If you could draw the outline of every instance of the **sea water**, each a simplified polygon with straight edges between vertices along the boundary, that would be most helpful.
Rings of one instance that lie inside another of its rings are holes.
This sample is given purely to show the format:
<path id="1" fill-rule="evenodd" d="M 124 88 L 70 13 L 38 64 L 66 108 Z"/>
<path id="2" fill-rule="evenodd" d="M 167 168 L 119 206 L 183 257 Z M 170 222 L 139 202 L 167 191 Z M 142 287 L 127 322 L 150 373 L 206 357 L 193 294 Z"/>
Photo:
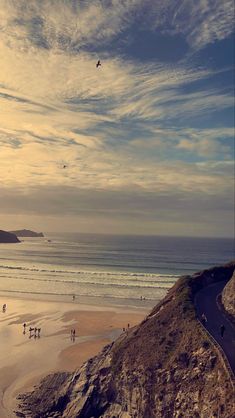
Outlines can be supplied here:
<path id="1" fill-rule="evenodd" d="M 22 242 L 18 244 L 0 244 L 0 293 L 9 292 L 17 294 L 62 296 L 67 299 L 75 295 L 76 301 L 83 297 L 98 301 L 104 300 L 109 303 L 138 305 L 142 304 L 153 305 L 166 294 L 168 290 L 181 275 L 189 275 L 200 270 L 228 262 L 234 257 L 234 243 L 232 239 L 165 237 L 149 236 L 129 236 L 85 234 L 71 234 L 47 234 L 45 238 L 21 238 Z"/>

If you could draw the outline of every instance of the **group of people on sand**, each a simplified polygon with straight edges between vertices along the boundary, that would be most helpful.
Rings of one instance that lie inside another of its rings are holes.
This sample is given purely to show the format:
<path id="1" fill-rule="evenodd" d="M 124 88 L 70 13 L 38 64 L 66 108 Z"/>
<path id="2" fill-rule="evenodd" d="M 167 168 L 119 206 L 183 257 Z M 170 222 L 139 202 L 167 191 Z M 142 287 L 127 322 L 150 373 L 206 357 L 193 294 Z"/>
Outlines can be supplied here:
<path id="1" fill-rule="evenodd" d="M 75 329 L 71 329 L 70 333 L 71 339 L 71 341 L 75 342 L 73 341 L 75 341 L 76 333 Z"/>
<path id="2" fill-rule="evenodd" d="M 205 328 L 206 326 L 208 321 L 206 316 L 205 313 L 202 313 L 201 317 L 201 321 L 204 326 Z M 224 333 L 226 329 L 224 324 L 221 324 L 220 327 L 220 335 L 223 339 Z"/>
<path id="3" fill-rule="evenodd" d="M 33 327 L 30 326 L 29 329 L 29 338 L 35 337 L 33 338 L 37 339 L 35 338 L 40 338 L 41 334 L 41 328 Z M 23 325 L 23 334 L 26 334 L 26 329 L 27 325 L 25 322 Z"/>

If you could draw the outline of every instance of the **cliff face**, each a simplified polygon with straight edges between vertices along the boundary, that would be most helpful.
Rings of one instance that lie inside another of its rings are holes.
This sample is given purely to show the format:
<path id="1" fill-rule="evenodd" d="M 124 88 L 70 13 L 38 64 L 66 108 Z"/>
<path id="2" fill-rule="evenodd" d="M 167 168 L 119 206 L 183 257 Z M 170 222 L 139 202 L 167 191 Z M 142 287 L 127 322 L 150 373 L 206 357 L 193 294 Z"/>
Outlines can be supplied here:
<path id="1" fill-rule="evenodd" d="M 233 406 L 234 394 L 231 380 L 225 369 L 220 355 L 196 318 L 193 302 L 195 290 L 202 287 L 205 283 L 228 279 L 232 276 L 235 263 L 221 268 L 212 269 L 194 276 L 181 278 L 161 303 L 157 305 L 142 323 L 121 336 L 112 344 L 104 348 L 100 354 L 86 362 L 83 366 L 72 374 L 64 373 L 48 376 L 33 393 L 21 396 L 21 416 L 32 417 L 96 418 L 100 417 L 107 418 L 170 418 L 174 417 L 191 418 L 225 417 L 230 418 L 233 414 Z"/>
<path id="2" fill-rule="evenodd" d="M 224 289 L 222 293 L 222 302 L 226 311 L 232 316 L 234 317 L 234 321 L 235 319 L 235 273 L 234 273 L 231 279 L 227 284 Z"/>
<path id="3" fill-rule="evenodd" d="M 0 243 L 16 243 L 20 242 L 15 234 L 11 233 L 1 230 L 0 231 Z"/>
<path id="4" fill-rule="evenodd" d="M 21 230 L 11 231 L 11 233 L 12 233 L 19 237 L 44 237 L 43 233 L 42 232 L 38 233 L 30 230 L 25 229 Z"/>

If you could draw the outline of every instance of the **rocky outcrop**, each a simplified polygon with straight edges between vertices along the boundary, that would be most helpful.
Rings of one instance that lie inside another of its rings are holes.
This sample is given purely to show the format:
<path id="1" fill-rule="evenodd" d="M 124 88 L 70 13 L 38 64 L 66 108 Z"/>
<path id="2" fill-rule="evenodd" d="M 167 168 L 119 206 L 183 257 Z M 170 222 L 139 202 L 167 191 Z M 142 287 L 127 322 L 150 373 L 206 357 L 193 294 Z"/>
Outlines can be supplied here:
<path id="1" fill-rule="evenodd" d="M 229 418 L 233 417 L 234 395 L 232 381 L 217 350 L 197 319 L 193 302 L 196 291 L 208 283 L 229 279 L 233 274 L 235 262 L 225 266 L 211 269 L 195 275 L 181 278 L 160 304 L 158 304 L 140 325 L 133 328 L 124 333 L 113 343 L 105 347 L 100 354 L 86 362 L 81 368 L 70 374 L 61 373 L 47 377 L 33 392 L 20 397 L 21 417 L 45 417 L 84 418 L 175 418 L 199 418 L 218 417 Z"/>
<path id="2" fill-rule="evenodd" d="M 235 321 L 235 273 L 234 273 L 231 279 L 227 284 L 224 289 L 222 293 L 222 301 L 224 308 L 228 313 L 228 314 L 232 316 Z"/>
<path id="3" fill-rule="evenodd" d="M 6 231 L 0 230 L 0 243 L 18 243 L 20 242 L 16 235 L 12 233 L 10 233 Z"/>
<path id="4" fill-rule="evenodd" d="M 14 234 L 18 237 L 44 237 L 44 234 L 42 232 L 38 233 L 30 230 L 25 229 L 21 230 L 12 231 L 10 232 Z"/>

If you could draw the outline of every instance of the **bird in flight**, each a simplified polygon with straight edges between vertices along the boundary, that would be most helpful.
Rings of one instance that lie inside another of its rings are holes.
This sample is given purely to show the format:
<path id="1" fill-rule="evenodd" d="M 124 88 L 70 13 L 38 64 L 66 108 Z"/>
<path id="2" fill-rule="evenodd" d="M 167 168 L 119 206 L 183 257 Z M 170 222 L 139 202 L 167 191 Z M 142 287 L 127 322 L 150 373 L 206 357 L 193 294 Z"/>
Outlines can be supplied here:
<path id="1" fill-rule="evenodd" d="M 102 65 L 101 64 L 101 63 L 99 59 L 96 65 L 96 69 L 97 68 Z"/>

